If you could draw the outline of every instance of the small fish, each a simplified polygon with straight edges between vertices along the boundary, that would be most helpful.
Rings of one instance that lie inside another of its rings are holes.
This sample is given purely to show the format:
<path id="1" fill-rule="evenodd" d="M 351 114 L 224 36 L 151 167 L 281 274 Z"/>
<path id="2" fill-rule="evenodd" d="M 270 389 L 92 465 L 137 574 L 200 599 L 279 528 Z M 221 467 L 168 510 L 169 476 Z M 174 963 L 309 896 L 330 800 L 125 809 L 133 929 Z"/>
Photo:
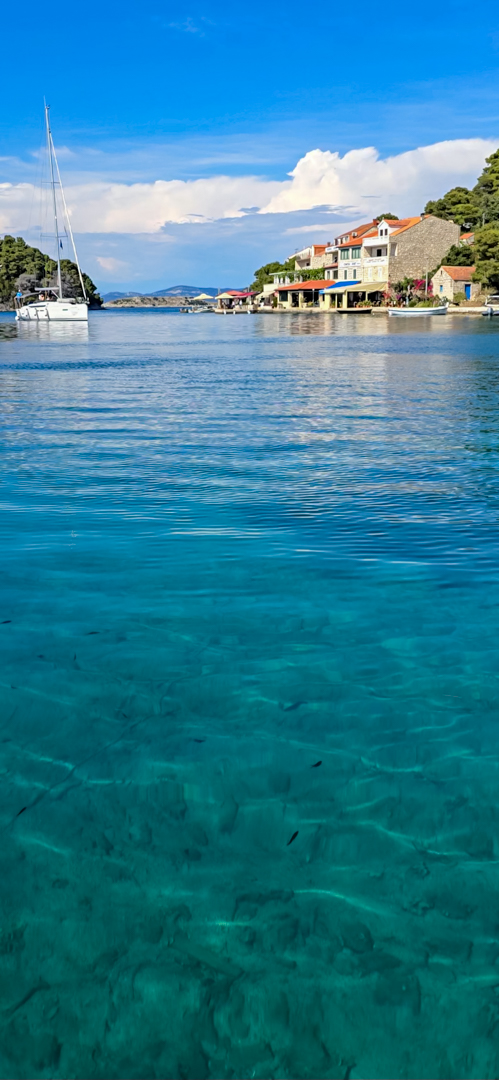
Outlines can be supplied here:
<path id="1" fill-rule="evenodd" d="M 289 711 L 293 711 L 297 709 L 302 705 L 306 704 L 306 702 L 298 701 L 297 701 L 288 706 L 284 707 L 283 706 L 283 711 L 287 712 Z"/>
<path id="2" fill-rule="evenodd" d="M 38 654 L 37 658 L 43 659 L 44 658 L 44 654 Z"/>
<path id="3" fill-rule="evenodd" d="M 90 636 L 95 635 L 101 633 L 98 631 L 90 631 L 85 634 L 85 636 Z"/>
<path id="4" fill-rule="evenodd" d="M 16 817 L 21 815 L 21 814 L 27 810 L 27 809 L 26 805 L 25 807 L 21 808 L 16 815 Z"/>
<path id="5" fill-rule="evenodd" d="M 206 741 L 203 737 L 202 739 L 197 738 L 193 738 L 193 741 L 197 743 L 203 743 Z"/>
<path id="6" fill-rule="evenodd" d="M 286 846 L 289 846 L 295 840 L 298 835 L 298 830 L 294 832 L 292 836 L 288 842 Z"/>
<path id="7" fill-rule="evenodd" d="M 319 761 L 311 766 L 311 768 L 317 768 L 322 764 L 322 760 L 319 760 Z"/>
<path id="8" fill-rule="evenodd" d="M 1 624 L 3 625 L 11 623 L 11 620 L 9 619 L 5 620 L 3 620 Z"/>

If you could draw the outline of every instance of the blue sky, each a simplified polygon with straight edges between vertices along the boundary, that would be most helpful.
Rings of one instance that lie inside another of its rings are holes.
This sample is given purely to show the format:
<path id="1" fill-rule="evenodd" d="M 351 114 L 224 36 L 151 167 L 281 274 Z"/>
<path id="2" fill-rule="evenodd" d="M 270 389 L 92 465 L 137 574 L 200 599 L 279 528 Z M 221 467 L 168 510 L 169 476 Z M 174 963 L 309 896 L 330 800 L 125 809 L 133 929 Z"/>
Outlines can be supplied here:
<path id="1" fill-rule="evenodd" d="M 20 34 L 19 12 L 11 6 L 3 16 L 4 41 L 12 43 L 3 50 L 3 113 L 0 140 L 0 182 L 7 186 L 0 188 L 0 231 L 15 231 L 35 241 L 37 222 L 30 187 L 38 182 L 43 96 L 51 103 L 54 132 L 84 265 L 104 291 L 115 288 L 144 290 L 179 283 L 208 285 L 245 283 L 260 263 L 285 256 L 307 242 L 331 239 L 337 222 L 366 218 L 373 212 L 415 213 L 452 183 L 472 183 L 490 149 L 499 145 L 499 14 L 490 4 L 476 30 L 466 2 L 454 0 L 451 13 L 399 4 L 305 5 L 297 2 L 255 6 L 209 5 L 187 1 L 181 5 L 112 3 L 101 9 L 66 6 L 57 24 L 34 3 L 23 9 L 22 26 L 36 25 L 36 34 Z M 443 143 L 442 150 L 409 156 L 417 149 Z M 353 154 L 374 146 L 378 156 Z"/>

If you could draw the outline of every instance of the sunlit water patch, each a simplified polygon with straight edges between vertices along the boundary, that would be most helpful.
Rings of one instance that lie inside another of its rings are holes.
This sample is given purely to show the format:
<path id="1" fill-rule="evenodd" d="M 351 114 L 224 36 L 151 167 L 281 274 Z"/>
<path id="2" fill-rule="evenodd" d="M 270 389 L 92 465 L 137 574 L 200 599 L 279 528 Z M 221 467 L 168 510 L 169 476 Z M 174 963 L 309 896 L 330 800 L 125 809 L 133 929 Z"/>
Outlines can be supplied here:
<path id="1" fill-rule="evenodd" d="M 499 327 L 484 320 L 436 320 L 423 326 L 387 325 L 385 319 L 326 316 L 227 318 L 125 312 L 92 315 L 88 327 L 11 327 L 0 337 L 2 589 L 0 611 L 2 707 L 0 1072 L 3 1077 L 260 1078 L 496 1077 L 499 1071 L 498 546 Z"/>

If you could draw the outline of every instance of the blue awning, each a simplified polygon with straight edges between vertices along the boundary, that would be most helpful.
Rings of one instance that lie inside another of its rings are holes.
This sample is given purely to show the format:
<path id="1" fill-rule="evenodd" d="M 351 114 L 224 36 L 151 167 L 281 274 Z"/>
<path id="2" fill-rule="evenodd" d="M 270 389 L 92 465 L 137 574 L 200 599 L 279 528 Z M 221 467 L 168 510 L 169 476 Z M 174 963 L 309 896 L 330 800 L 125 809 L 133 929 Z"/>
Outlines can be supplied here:
<path id="1" fill-rule="evenodd" d="M 343 280 L 334 282 L 326 288 L 320 290 L 320 294 L 324 294 L 329 293 L 335 290 L 341 289 L 343 290 L 352 286 L 356 286 L 362 283 L 358 280 Z"/>

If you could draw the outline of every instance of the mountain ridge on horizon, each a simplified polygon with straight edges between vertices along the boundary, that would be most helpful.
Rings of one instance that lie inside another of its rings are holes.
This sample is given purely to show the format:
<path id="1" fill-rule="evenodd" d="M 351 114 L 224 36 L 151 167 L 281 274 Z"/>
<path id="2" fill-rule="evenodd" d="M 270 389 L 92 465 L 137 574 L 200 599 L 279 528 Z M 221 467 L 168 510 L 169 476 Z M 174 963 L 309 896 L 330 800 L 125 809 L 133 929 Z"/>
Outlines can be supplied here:
<path id="1" fill-rule="evenodd" d="M 105 302 L 137 296 L 142 296 L 161 297 L 168 296 L 193 297 L 203 292 L 215 297 L 219 291 L 225 291 L 226 288 L 235 288 L 234 286 L 224 287 L 220 289 L 216 287 L 199 287 L 184 285 L 179 285 L 160 290 L 149 290 L 145 292 L 132 291 L 124 292 L 117 291 L 101 294 L 102 300 Z"/>

